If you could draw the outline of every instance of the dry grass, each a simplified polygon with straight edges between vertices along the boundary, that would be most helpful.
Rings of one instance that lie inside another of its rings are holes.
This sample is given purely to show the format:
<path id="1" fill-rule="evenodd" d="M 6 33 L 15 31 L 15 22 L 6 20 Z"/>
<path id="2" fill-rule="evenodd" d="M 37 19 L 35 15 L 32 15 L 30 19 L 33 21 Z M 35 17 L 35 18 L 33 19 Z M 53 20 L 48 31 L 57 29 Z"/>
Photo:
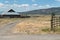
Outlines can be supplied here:
<path id="1" fill-rule="evenodd" d="M 39 17 L 32 17 L 23 21 L 23 22 L 18 24 L 14 27 L 12 32 L 14 33 L 18 33 L 31 34 L 39 34 L 44 33 L 44 34 L 48 31 L 43 31 L 44 27 L 45 28 L 50 28 L 50 23 L 51 17 L 49 16 L 45 16 L 43 15 Z M 47 29 L 47 30 L 48 30 L 49 29 Z"/>
<path id="2" fill-rule="evenodd" d="M 2 26 L 9 23 L 20 19 L 18 18 L 0 18 L 0 26 Z"/>

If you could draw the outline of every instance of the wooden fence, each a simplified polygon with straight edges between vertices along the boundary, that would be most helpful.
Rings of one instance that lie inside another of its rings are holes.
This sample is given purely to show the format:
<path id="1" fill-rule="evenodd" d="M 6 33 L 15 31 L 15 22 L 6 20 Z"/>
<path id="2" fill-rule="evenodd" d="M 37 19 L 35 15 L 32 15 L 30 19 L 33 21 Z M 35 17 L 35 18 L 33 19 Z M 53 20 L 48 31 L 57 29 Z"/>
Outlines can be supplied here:
<path id="1" fill-rule="evenodd" d="M 51 19 L 51 31 L 55 31 L 54 32 L 56 31 L 56 28 L 60 27 L 60 16 L 56 15 L 53 13 L 52 12 Z"/>

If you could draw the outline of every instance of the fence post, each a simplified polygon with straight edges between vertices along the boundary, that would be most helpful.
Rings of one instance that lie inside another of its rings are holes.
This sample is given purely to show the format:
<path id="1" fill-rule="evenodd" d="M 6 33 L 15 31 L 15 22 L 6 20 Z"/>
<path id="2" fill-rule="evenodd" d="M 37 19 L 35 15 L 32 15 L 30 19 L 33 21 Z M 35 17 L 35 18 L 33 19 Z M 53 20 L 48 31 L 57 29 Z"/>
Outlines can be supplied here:
<path id="1" fill-rule="evenodd" d="M 60 16 L 59 18 L 59 28 L 60 26 Z"/>
<path id="2" fill-rule="evenodd" d="M 55 17 L 55 14 L 53 12 L 51 15 L 51 31 L 55 31 L 54 26 L 55 26 L 55 22 L 54 24 L 55 20 L 54 22 L 55 18 L 54 20 Z"/>

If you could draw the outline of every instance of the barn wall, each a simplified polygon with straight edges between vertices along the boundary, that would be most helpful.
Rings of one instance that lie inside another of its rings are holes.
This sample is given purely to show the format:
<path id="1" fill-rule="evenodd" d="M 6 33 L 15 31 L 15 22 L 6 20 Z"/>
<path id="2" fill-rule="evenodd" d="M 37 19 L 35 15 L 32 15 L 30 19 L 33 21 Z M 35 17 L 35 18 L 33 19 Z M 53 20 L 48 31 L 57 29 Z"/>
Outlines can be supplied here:
<path id="1" fill-rule="evenodd" d="M 0 15 L 0 18 L 30 18 L 30 16 L 26 16 L 16 15 Z"/>

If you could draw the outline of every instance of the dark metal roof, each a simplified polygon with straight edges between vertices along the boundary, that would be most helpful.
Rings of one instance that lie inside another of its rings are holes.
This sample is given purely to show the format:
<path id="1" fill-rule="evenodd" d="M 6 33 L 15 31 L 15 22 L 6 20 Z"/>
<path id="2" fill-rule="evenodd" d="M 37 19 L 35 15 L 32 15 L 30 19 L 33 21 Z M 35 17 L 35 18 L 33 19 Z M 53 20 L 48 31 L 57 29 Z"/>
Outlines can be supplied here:
<path id="1" fill-rule="evenodd" d="M 12 9 L 11 9 L 7 12 L 16 12 Z"/>

